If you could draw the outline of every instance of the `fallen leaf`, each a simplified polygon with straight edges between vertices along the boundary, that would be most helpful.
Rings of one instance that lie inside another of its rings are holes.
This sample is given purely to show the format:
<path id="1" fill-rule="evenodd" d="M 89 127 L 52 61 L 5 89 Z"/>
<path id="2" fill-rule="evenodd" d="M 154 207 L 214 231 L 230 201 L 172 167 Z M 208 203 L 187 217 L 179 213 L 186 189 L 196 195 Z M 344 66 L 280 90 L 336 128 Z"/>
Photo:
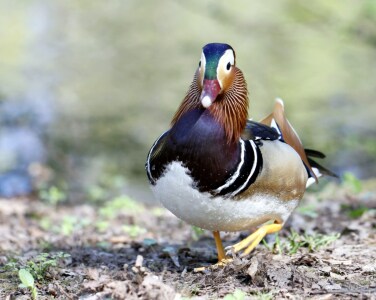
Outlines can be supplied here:
<path id="1" fill-rule="evenodd" d="M 334 279 L 341 280 L 345 280 L 346 278 L 346 276 L 343 276 L 339 274 L 332 272 L 330 272 L 330 277 L 332 277 Z"/>
<path id="2" fill-rule="evenodd" d="M 368 264 L 362 267 L 362 272 L 367 273 L 369 273 L 376 272 L 376 264 Z"/>
<path id="3" fill-rule="evenodd" d="M 97 269 L 96 269 L 91 268 L 87 270 L 86 274 L 89 279 L 94 280 L 98 280 L 99 278 L 99 273 Z"/>
<path id="4" fill-rule="evenodd" d="M 248 275 L 250 275 L 253 280 L 254 278 L 254 277 L 257 272 L 259 263 L 258 262 L 257 257 L 253 256 L 255 257 L 252 257 L 250 266 L 249 267 L 247 271 Z"/>

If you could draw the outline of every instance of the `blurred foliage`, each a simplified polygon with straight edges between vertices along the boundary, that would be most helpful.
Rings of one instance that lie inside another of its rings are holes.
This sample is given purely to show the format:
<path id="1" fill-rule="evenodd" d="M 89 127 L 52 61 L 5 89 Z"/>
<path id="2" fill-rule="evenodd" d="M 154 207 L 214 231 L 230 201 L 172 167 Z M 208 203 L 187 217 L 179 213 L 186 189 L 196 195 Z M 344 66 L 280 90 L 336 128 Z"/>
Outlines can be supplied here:
<path id="1" fill-rule="evenodd" d="M 67 196 L 65 192 L 59 189 L 58 187 L 54 186 L 49 186 L 51 187 L 45 189 L 41 189 L 39 192 L 39 198 L 44 201 L 48 202 L 49 204 L 56 205 L 66 200 Z"/>
<path id="2" fill-rule="evenodd" d="M 231 294 L 228 294 L 222 299 L 227 300 L 242 300 L 246 299 L 246 293 L 238 289 L 236 290 Z"/>
<path id="3" fill-rule="evenodd" d="M 342 204 L 341 207 L 342 211 L 346 212 L 349 217 L 353 219 L 355 219 L 359 218 L 366 212 L 371 210 L 370 208 L 363 205 L 356 207 L 346 204 Z"/>
<path id="4" fill-rule="evenodd" d="M 95 182 L 91 183 L 86 189 L 86 199 L 93 203 L 97 203 L 106 202 L 111 199 L 115 195 L 122 194 L 122 190 L 126 184 L 126 181 L 124 177 L 116 174 L 103 173 L 98 176 Z"/>
<path id="5" fill-rule="evenodd" d="M 248 82 L 250 94 L 250 116 L 258 120 L 269 112 L 277 95 L 285 100 L 287 115 L 300 134 L 307 147 L 323 150 L 329 157 L 327 164 L 338 171 L 349 170 L 360 177 L 375 176 L 376 158 L 376 106 L 374 98 L 376 91 L 376 2 L 372 0 L 358 1 L 319 1 L 287 0 L 266 2 L 248 1 L 177 1 L 169 0 L 142 2 L 134 0 L 104 2 L 59 0 L 51 2 L 42 1 L 0 2 L 0 93 L 5 101 L 17 101 L 30 86 L 30 80 L 38 81 L 38 76 L 49 77 L 56 120 L 48 129 L 49 164 L 58 174 L 65 174 L 71 188 L 86 186 L 92 199 L 103 198 L 106 187 L 92 186 L 102 174 L 121 174 L 130 179 L 145 182 L 144 163 L 148 149 L 157 136 L 169 127 L 169 121 L 188 88 L 199 59 L 202 45 L 212 41 L 227 42 L 233 46 L 237 54 L 237 64 L 243 71 Z"/>
<path id="6" fill-rule="evenodd" d="M 130 214 L 133 214 L 141 212 L 144 210 L 144 207 L 133 200 L 127 196 L 120 196 L 106 202 L 104 206 L 100 209 L 99 213 L 103 218 L 110 219 L 114 218 L 118 215 L 123 212 Z"/>
<path id="7" fill-rule="evenodd" d="M 194 241 L 198 241 L 201 236 L 204 235 L 205 232 L 206 231 L 196 226 L 191 226 L 192 229 L 191 236 Z"/>
<path id="8" fill-rule="evenodd" d="M 137 225 L 124 225 L 123 228 L 124 232 L 128 234 L 131 238 L 135 238 L 142 234 L 146 233 L 147 232 L 146 228 L 141 227 Z"/>
<path id="9" fill-rule="evenodd" d="M 351 192 L 357 194 L 361 192 L 362 190 L 362 182 L 353 174 L 349 172 L 345 172 L 343 176 L 343 186 L 348 189 L 350 189 Z"/>
<path id="10" fill-rule="evenodd" d="M 316 218 L 318 215 L 317 211 L 316 210 L 316 206 L 312 204 L 311 205 L 299 206 L 297 207 L 296 211 L 300 213 L 302 215 L 307 216 L 312 218 Z"/>

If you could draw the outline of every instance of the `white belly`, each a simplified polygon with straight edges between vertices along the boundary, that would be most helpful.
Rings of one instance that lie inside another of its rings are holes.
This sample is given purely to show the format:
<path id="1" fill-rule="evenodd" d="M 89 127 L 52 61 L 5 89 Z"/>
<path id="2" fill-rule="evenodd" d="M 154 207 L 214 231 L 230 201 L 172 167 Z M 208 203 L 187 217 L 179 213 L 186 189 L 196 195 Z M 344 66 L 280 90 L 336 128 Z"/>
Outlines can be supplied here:
<path id="1" fill-rule="evenodd" d="M 236 200 L 220 197 L 213 198 L 209 193 L 200 193 L 192 187 L 194 183 L 191 177 L 187 175 L 188 170 L 182 166 L 179 162 L 173 162 L 167 168 L 165 174 L 160 178 L 152 189 L 157 199 L 169 210 L 175 215 L 188 223 L 207 230 L 230 231 L 237 231 L 246 230 L 270 220 L 277 220 L 284 223 L 298 204 L 299 200 L 282 201 L 267 195 L 256 194 L 247 199 Z"/>

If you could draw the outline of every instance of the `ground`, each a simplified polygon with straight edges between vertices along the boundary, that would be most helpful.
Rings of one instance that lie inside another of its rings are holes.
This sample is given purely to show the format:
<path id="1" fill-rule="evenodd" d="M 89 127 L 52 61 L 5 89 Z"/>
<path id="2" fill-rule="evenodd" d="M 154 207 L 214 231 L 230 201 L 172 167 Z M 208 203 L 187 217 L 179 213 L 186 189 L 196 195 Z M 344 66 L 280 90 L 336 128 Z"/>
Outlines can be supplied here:
<path id="1" fill-rule="evenodd" d="M 220 298 L 231 299 L 376 299 L 376 190 L 372 181 L 359 188 L 358 184 L 346 186 L 335 184 L 329 184 L 319 191 L 306 194 L 302 203 L 278 236 L 272 236 L 247 257 L 242 259 L 233 254 L 234 262 L 223 268 L 216 268 L 197 273 L 192 270 L 196 267 L 213 264 L 216 260 L 216 251 L 211 234 L 192 227 L 179 220 L 161 207 L 141 204 L 125 196 L 117 197 L 99 204 L 51 204 L 34 197 L 0 200 L 0 299 L 31 299 L 31 288 L 20 287 L 19 269 L 26 269 L 33 277 L 38 299 L 216 299 Z M 247 233 L 222 233 L 225 245 L 230 245 L 245 237 Z"/>

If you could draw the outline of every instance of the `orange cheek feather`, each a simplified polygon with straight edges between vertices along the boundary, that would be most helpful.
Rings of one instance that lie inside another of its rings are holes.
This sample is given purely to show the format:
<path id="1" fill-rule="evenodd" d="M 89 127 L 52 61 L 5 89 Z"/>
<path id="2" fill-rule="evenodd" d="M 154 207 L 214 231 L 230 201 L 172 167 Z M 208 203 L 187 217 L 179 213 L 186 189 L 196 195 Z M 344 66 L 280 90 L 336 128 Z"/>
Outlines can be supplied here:
<path id="1" fill-rule="evenodd" d="M 234 79 L 234 76 L 235 74 L 233 70 L 230 70 L 232 71 L 228 74 L 224 74 L 224 72 L 222 71 L 219 72 L 218 77 L 218 78 L 222 84 L 222 90 L 221 88 L 222 93 L 228 90 L 228 89 L 231 85 Z"/>

